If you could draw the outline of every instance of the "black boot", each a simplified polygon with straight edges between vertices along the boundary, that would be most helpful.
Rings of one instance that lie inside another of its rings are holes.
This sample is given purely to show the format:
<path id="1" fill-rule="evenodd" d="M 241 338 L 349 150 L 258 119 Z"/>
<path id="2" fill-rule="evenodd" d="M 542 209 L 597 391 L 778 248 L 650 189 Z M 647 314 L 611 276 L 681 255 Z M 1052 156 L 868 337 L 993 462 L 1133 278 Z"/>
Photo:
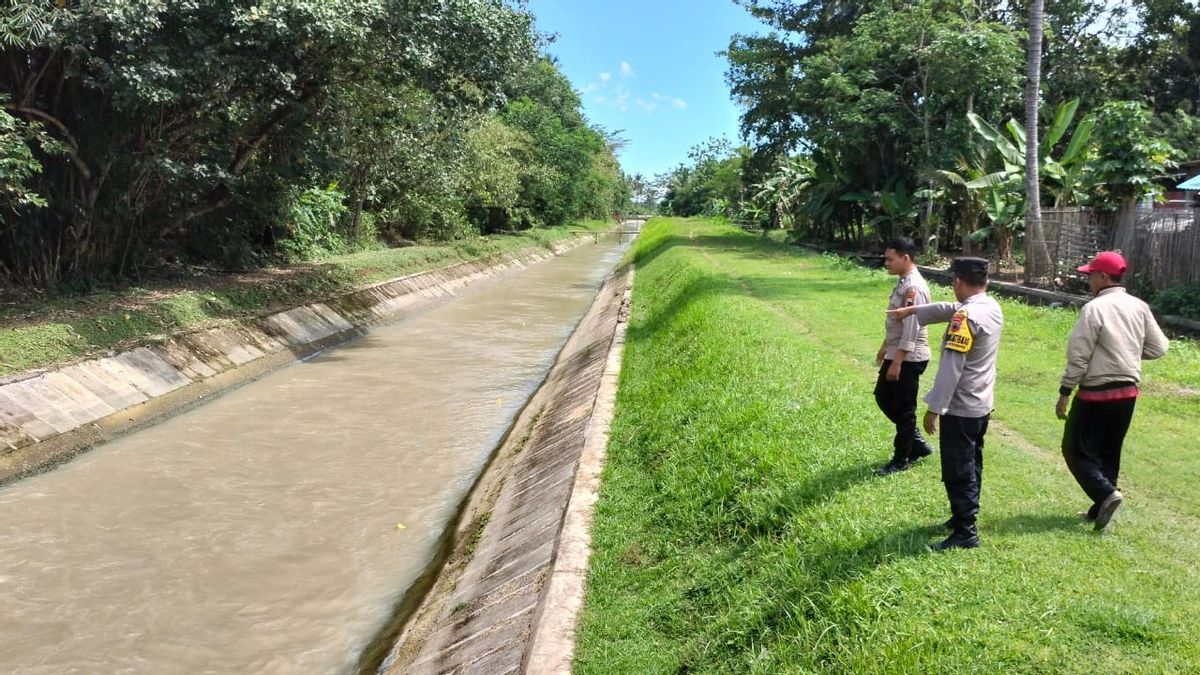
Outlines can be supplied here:
<path id="1" fill-rule="evenodd" d="M 979 547 L 981 543 L 978 534 L 976 526 L 973 524 L 968 526 L 956 526 L 950 536 L 934 546 L 934 550 L 943 551 L 958 548 L 962 548 L 966 549 Z"/>
<path id="2" fill-rule="evenodd" d="M 929 441 L 918 431 L 915 434 L 909 449 L 908 458 L 910 462 L 916 462 L 933 454 L 936 450 Z"/>
<path id="3" fill-rule="evenodd" d="M 908 469 L 911 465 L 907 460 L 894 458 L 886 464 L 876 469 L 875 473 L 880 476 L 885 476 Z"/>
<path id="4" fill-rule="evenodd" d="M 923 459 L 933 454 L 935 449 L 924 439 L 919 438 L 913 443 L 908 462 L 914 463 Z"/>
<path id="5" fill-rule="evenodd" d="M 952 517 L 945 523 L 952 531 L 949 537 L 935 546 L 936 550 L 942 551 L 953 548 L 974 548 L 980 545 L 976 524 L 978 512 L 978 484 L 966 482 L 945 483 Z"/>

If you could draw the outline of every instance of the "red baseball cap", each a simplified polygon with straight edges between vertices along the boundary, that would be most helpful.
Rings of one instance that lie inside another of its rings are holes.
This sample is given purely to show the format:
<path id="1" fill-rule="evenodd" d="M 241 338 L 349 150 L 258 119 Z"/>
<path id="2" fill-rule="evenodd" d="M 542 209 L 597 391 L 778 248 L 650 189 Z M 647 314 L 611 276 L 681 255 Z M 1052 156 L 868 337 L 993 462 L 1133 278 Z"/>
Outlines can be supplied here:
<path id="1" fill-rule="evenodd" d="M 1122 255 L 1114 251 L 1104 251 L 1096 255 L 1089 263 L 1077 268 L 1081 273 L 1102 272 L 1114 276 L 1122 276 L 1128 268 L 1125 260 Z"/>

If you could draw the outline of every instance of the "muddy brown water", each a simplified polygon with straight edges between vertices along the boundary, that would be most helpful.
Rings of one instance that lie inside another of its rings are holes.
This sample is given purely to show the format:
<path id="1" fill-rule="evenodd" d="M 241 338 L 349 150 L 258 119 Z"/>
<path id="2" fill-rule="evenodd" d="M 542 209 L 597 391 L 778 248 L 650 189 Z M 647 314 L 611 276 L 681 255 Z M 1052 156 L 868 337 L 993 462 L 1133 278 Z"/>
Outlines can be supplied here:
<path id="1" fill-rule="evenodd" d="M 293 365 L 150 428 L 112 442 L 52 471 L 0 489 L 0 673 L 353 673 L 359 655 L 386 622 L 396 603 L 433 555 L 439 537 L 521 406 L 541 382 L 556 355 L 629 242 L 608 237 L 547 261 L 476 285 L 457 297 L 306 362 Z"/>

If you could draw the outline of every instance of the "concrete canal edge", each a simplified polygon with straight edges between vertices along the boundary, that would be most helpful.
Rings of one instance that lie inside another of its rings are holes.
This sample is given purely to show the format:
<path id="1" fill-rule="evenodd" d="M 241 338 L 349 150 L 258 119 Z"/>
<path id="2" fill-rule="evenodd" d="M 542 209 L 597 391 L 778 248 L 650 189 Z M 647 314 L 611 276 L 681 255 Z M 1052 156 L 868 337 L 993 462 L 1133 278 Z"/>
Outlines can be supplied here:
<path id="1" fill-rule="evenodd" d="M 615 331 L 586 435 L 586 439 L 560 536 L 559 546 L 540 614 L 536 621 L 526 669 L 530 675 L 553 675 L 570 673 L 575 649 L 576 635 L 585 595 L 588 566 L 592 551 L 591 527 L 599 492 L 615 404 L 623 356 L 634 273 L 631 269 Z"/>
<path id="2" fill-rule="evenodd" d="M 547 247 L 533 247 L 485 260 L 475 260 L 397 278 L 333 296 L 324 301 L 215 328 L 173 335 L 148 345 L 48 370 L 38 369 L 0 379 L 0 485 L 50 469 L 103 442 L 203 402 L 210 397 L 259 378 L 265 374 L 362 335 L 371 326 L 393 321 L 441 297 L 452 296 L 475 282 L 558 255 L 594 239 L 589 235 L 562 241 Z"/>
<path id="3" fill-rule="evenodd" d="M 360 672 L 413 673 L 557 673 L 569 671 L 590 550 L 589 527 L 598 489 L 622 355 L 633 274 L 632 265 L 624 265 L 606 279 L 592 305 L 562 349 L 542 386 L 526 404 L 463 504 L 456 525 L 448 530 L 442 548 L 422 579 L 402 600 L 395 622 L 362 657 Z"/>

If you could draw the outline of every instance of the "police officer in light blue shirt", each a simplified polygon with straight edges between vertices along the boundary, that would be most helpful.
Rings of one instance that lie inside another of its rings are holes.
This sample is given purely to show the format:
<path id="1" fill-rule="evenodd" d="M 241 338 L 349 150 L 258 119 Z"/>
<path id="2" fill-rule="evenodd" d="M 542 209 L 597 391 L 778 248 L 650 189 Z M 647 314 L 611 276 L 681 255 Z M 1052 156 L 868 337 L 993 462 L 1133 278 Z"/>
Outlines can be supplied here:
<path id="1" fill-rule="evenodd" d="M 980 542 L 976 525 L 982 476 L 984 439 L 993 407 L 997 357 L 1003 324 L 1003 315 L 999 304 L 986 294 L 988 261 L 979 258 L 961 257 L 953 261 L 949 270 L 954 274 L 953 287 L 958 303 L 936 303 L 891 310 L 892 315 L 904 317 L 914 314 L 922 325 L 947 322 L 938 370 L 933 389 L 924 398 L 929 407 L 922 424 L 928 433 L 939 433 L 942 474 L 950 505 L 951 518 L 946 525 L 953 530 L 950 536 L 935 547 L 939 550 L 978 547 Z"/>
<path id="2" fill-rule="evenodd" d="M 927 339 L 927 329 L 920 325 L 916 317 L 900 319 L 888 316 L 885 322 L 884 338 L 876 356 L 879 368 L 874 393 L 878 407 L 895 427 L 892 459 L 876 470 L 877 475 L 886 476 L 906 469 L 935 451 L 918 431 L 916 416 L 919 379 L 926 369 L 931 355 Z M 925 304 L 930 301 L 929 288 L 913 261 L 918 249 L 914 242 L 906 237 L 898 237 L 889 242 L 885 249 L 884 264 L 889 273 L 899 278 L 889 298 L 888 309 Z"/>

